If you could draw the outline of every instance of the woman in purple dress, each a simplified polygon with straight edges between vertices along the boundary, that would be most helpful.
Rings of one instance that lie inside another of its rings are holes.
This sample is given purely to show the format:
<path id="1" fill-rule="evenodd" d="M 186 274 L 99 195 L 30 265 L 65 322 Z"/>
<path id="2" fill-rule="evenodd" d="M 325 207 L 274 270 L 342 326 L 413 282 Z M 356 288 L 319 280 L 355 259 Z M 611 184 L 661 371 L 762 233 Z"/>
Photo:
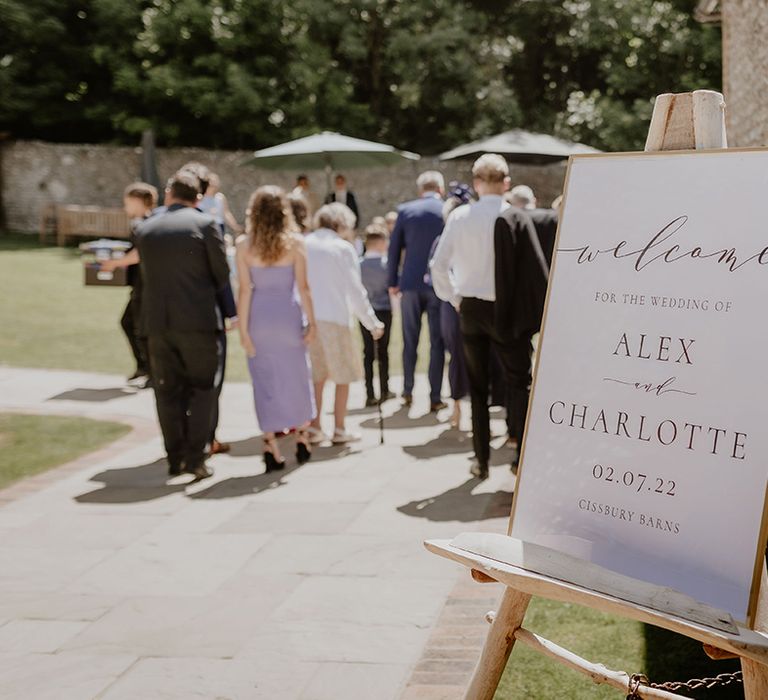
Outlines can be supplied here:
<path id="1" fill-rule="evenodd" d="M 263 433 L 265 465 L 267 472 L 282 469 L 286 464 L 280 452 L 276 434 L 291 428 L 297 428 L 296 459 L 301 464 L 307 462 L 311 455 L 307 429 L 316 412 L 307 348 L 315 333 L 315 320 L 311 296 L 307 281 L 305 248 L 303 239 L 297 231 L 287 196 L 279 187 L 265 186 L 255 191 L 251 197 L 247 213 L 247 234 L 237 241 L 237 263 L 239 282 L 238 307 L 241 342 L 246 352 L 253 386 L 257 419 Z"/>

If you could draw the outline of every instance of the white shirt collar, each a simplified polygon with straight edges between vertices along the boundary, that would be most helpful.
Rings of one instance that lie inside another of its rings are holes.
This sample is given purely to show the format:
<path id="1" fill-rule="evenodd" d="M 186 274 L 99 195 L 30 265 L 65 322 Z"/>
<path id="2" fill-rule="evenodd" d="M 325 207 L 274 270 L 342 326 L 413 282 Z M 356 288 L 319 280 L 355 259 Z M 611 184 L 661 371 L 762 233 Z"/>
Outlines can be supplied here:
<path id="1" fill-rule="evenodd" d="M 334 230 L 326 228 L 320 228 L 312 232 L 319 238 L 339 238 L 338 234 Z"/>

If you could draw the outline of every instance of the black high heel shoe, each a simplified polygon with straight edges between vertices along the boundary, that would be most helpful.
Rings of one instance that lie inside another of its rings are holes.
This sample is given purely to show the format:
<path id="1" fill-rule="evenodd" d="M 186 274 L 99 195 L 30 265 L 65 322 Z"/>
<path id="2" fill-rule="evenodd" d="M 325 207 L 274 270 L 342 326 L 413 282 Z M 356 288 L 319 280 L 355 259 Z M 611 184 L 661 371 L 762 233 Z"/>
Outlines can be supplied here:
<path id="1" fill-rule="evenodd" d="M 306 464 L 311 458 L 312 453 L 309 447 L 309 440 L 307 430 L 297 430 L 296 459 L 299 465 Z"/>
<path id="2" fill-rule="evenodd" d="M 267 473 L 284 469 L 286 464 L 285 459 L 278 461 L 273 451 L 276 446 L 276 438 L 264 439 L 264 460 Z"/>

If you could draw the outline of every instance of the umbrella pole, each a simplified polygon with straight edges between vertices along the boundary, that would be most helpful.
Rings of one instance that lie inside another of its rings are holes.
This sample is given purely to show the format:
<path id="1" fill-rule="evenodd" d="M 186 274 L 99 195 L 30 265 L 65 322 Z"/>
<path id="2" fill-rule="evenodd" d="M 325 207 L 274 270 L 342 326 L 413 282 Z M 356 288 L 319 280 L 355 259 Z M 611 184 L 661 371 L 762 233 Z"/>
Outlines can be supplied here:
<path id="1" fill-rule="evenodd" d="M 330 158 L 331 157 L 327 156 L 327 161 L 324 169 L 326 177 L 326 183 L 327 195 L 330 195 L 332 191 L 332 166 L 330 162 Z"/>

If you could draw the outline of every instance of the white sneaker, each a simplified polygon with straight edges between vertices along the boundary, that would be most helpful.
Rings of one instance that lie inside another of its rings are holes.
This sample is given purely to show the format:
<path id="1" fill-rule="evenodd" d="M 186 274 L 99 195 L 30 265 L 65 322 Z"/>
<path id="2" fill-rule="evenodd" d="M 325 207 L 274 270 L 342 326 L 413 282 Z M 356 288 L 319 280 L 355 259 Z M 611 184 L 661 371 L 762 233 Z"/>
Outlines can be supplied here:
<path id="1" fill-rule="evenodd" d="M 310 444 L 315 445 L 319 444 L 328 440 L 328 436 L 321 430 L 313 426 L 309 426 L 307 430 L 309 442 Z"/>
<path id="2" fill-rule="evenodd" d="M 354 442 L 361 440 L 361 435 L 354 433 L 350 433 L 345 430 L 340 430 L 336 429 L 331 440 L 332 444 L 336 445 L 349 443 Z"/>

